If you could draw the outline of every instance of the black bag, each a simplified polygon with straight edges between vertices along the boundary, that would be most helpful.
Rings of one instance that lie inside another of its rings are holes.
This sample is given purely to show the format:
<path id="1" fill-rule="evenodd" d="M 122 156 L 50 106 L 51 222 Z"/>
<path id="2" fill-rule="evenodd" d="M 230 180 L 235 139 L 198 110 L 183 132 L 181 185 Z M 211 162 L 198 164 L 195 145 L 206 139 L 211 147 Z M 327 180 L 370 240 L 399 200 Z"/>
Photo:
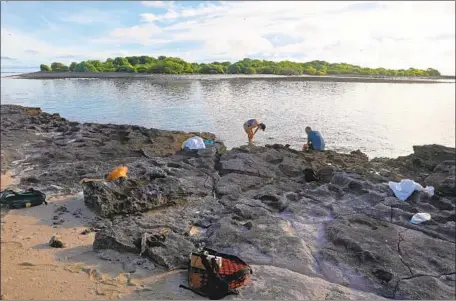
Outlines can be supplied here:
<path id="1" fill-rule="evenodd" d="M 319 178 L 316 173 L 312 168 L 308 168 L 304 169 L 304 174 L 306 182 L 319 181 Z"/>
<path id="2" fill-rule="evenodd" d="M 247 282 L 252 270 L 247 264 L 236 256 L 220 253 L 205 247 L 202 251 L 191 253 L 189 261 L 188 276 L 189 287 L 179 285 L 183 288 L 188 289 L 201 296 L 206 297 L 212 300 L 218 300 L 223 298 L 228 295 L 234 294 L 238 294 L 236 288 L 243 286 Z M 219 258 L 218 263 L 215 257 Z M 209 260 L 208 255 L 211 257 Z"/>
<path id="3" fill-rule="evenodd" d="M 0 203 L 6 206 L 11 209 L 15 209 L 26 208 L 43 204 L 47 205 L 46 198 L 45 194 L 37 190 L 31 188 L 24 192 L 15 192 L 12 190 L 6 190 L 1 192 L 0 197 Z"/>

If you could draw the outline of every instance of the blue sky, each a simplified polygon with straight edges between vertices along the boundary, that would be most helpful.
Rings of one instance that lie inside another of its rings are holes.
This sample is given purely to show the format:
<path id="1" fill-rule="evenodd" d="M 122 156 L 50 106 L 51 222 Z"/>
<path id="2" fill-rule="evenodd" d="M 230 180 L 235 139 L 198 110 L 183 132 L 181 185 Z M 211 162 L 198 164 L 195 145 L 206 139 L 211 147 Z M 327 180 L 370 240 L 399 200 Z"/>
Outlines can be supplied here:
<path id="1" fill-rule="evenodd" d="M 41 63 L 81 61 L 87 59 L 105 59 L 109 57 L 134 55 L 175 56 L 190 61 L 204 62 L 228 60 L 233 61 L 247 57 L 274 60 L 308 61 L 318 59 L 333 62 L 345 62 L 369 67 L 406 68 L 412 67 L 421 68 L 434 67 L 446 74 L 455 74 L 455 1 L 437 2 L 397 2 L 353 1 L 341 2 L 317 1 L 267 2 L 215 1 L 121 1 L 91 2 L 87 1 L 31 2 L 1 1 L 1 66 L 37 66 Z"/>

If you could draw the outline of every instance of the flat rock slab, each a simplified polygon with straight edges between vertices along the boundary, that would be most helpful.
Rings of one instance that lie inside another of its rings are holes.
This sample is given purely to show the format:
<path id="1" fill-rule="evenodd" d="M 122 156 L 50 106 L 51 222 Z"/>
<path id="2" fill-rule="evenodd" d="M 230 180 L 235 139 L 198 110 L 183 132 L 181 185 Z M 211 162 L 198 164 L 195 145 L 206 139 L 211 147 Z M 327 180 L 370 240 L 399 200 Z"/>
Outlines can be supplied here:
<path id="1" fill-rule="evenodd" d="M 386 222 L 373 219 L 364 215 L 354 215 L 349 217 L 328 222 L 325 229 L 325 240 L 322 244 L 318 257 L 322 273 L 334 282 L 347 285 L 358 289 L 375 291 L 379 294 L 390 298 L 395 296 L 396 284 L 405 279 L 418 275 L 430 275 L 437 277 L 455 272 L 454 263 L 456 259 L 454 243 L 444 241 L 430 237 L 421 232 L 405 228 Z M 416 291 L 421 291 L 417 286 Z"/>

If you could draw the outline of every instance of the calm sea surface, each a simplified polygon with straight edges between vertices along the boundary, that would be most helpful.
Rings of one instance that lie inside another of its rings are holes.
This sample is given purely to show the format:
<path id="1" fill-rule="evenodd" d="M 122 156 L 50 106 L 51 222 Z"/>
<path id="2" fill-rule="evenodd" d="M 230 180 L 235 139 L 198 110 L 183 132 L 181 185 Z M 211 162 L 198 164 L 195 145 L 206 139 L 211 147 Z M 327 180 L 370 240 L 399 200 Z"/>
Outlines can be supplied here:
<path id="1" fill-rule="evenodd" d="M 18 104 L 28 106 L 37 106 L 50 113 L 59 113 L 65 118 L 82 122 L 133 124 L 154 128 L 193 131 L 212 131 L 230 147 L 246 144 L 247 139 L 242 127 L 243 123 L 250 118 L 257 118 L 267 125 L 266 132 L 257 132 L 256 141 L 257 145 L 277 143 L 289 144 L 294 148 L 301 148 L 306 139 L 304 128 L 308 125 L 317 130 L 324 136 L 327 148 L 345 152 L 360 149 L 371 157 L 379 156 L 394 157 L 411 153 L 413 145 L 436 143 L 455 147 L 455 83 L 423 84 L 411 84 L 311 82 L 302 81 L 249 79 L 169 81 L 160 85 L 146 79 L 77 79 L 33 80 L 2 78 L 1 83 L 1 104 Z"/>

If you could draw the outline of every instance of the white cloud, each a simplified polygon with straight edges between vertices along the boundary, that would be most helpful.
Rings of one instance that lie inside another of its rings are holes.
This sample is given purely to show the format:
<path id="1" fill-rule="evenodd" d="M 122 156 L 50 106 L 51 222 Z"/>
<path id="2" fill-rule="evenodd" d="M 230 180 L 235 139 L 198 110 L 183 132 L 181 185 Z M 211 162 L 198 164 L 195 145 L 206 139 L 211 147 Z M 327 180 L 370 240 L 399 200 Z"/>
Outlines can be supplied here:
<path id="1" fill-rule="evenodd" d="M 133 51 L 126 50 L 118 47 L 100 50 L 96 50 L 93 44 L 81 45 L 72 45 L 63 47 L 54 45 L 50 42 L 40 40 L 30 36 L 26 33 L 2 27 L 1 30 L 1 52 L 2 60 L 8 60 L 8 58 L 12 58 L 21 65 L 33 65 L 38 66 L 42 63 L 49 64 L 52 62 L 57 61 L 67 64 L 76 61 L 91 59 L 105 60 L 110 57 L 125 56 L 138 56 L 146 54 L 141 50 Z M 179 51 L 165 52 L 165 55 L 170 56 L 180 57 L 184 58 Z M 147 54 L 153 56 L 157 57 L 164 54 L 163 51 L 158 50 L 156 51 L 148 51 Z M 167 41 L 154 40 L 153 43 L 162 43 Z M 187 55 L 185 59 L 189 58 Z M 121 31 L 119 34 L 123 34 Z"/>
<path id="2" fill-rule="evenodd" d="M 174 5 L 174 1 L 141 1 L 141 3 L 143 6 L 155 8 L 162 8 L 171 7 Z"/>
<path id="3" fill-rule="evenodd" d="M 303 60 L 320 59 L 335 62 L 339 61 L 373 67 L 402 68 L 416 67 L 420 68 L 435 67 L 446 73 L 454 73 L 454 56 L 455 26 L 454 2 L 385 2 L 373 9 L 368 9 L 370 4 L 374 7 L 374 2 L 364 2 L 364 9 L 360 6 L 355 10 L 352 2 L 262 2 L 261 6 L 254 2 L 228 2 L 224 5 L 214 6 L 205 5 L 195 9 L 173 9 L 180 17 L 177 22 L 164 28 L 171 40 L 184 41 L 200 41 L 204 45 L 198 52 L 193 54 L 194 59 L 217 57 L 225 55 L 239 60 L 256 52 L 258 57 L 263 53 L 277 53 L 277 57 L 291 56 L 294 60 Z M 292 42 L 287 45 L 273 46 L 274 38 L 264 38 L 285 36 L 304 42 Z M 193 18 L 187 18 L 183 16 L 198 16 Z M 160 14 L 156 19 L 151 21 L 160 20 Z M 267 58 L 274 57 L 263 55 Z"/>
<path id="4" fill-rule="evenodd" d="M 1 60 L 10 61 L 16 61 L 16 59 L 14 58 L 9 57 L 5 56 L 1 56 L 0 60 L 1 58 Z"/>
<path id="5" fill-rule="evenodd" d="M 57 60 L 66 63 L 76 60 L 91 59 L 106 59 L 112 55 L 112 50 L 107 50 L 99 51 L 91 50 L 89 46 L 75 46 L 61 47 L 54 45 L 50 42 L 44 41 L 30 36 L 26 33 L 2 27 L 1 30 L 1 38 L 2 42 L 1 47 L 1 55 L 3 56 L 14 57 L 21 65 L 32 64 L 38 65 L 41 63 L 50 63 Z M 117 53 L 122 50 L 116 50 Z"/>
<path id="6" fill-rule="evenodd" d="M 369 67 L 406 68 L 412 67 L 421 68 L 434 67 L 446 74 L 455 74 L 455 2 L 391 2 L 287 1 L 265 2 L 233 2 L 203 3 L 195 7 L 183 6 L 180 2 L 173 3 L 166 1 L 143 1 L 144 12 L 138 16 L 138 25 L 115 29 L 96 40 L 89 41 L 86 50 L 79 47 L 53 48 L 51 41 L 44 48 L 50 53 L 59 52 L 66 53 L 59 55 L 83 53 L 85 56 L 91 54 L 90 47 L 96 45 L 105 49 L 92 55 L 105 54 L 108 58 L 110 52 L 117 52 L 124 45 L 138 44 L 138 49 L 135 53 L 152 55 L 150 49 L 142 53 L 141 47 L 155 45 L 155 49 L 173 42 L 199 44 L 197 50 L 180 46 L 182 51 L 174 49 L 170 52 L 164 48 L 153 51 L 163 55 L 178 56 L 190 61 L 235 60 L 250 56 L 274 60 L 286 58 L 298 61 L 307 61 L 316 59 L 334 62 L 345 62 Z M 24 34 L 25 42 L 18 40 L 8 46 L 2 38 L 2 55 L 16 57 L 16 52 L 21 49 L 39 49 L 42 41 L 32 41 Z M 148 8 L 161 8 L 152 14 Z"/>
<path id="7" fill-rule="evenodd" d="M 141 20 L 147 22 L 153 22 L 159 20 L 158 16 L 151 13 L 142 13 L 144 14 L 140 14 Z"/>
<path id="8" fill-rule="evenodd" d="M 139 44 L 145 46 L 160 44 L 165 44 L 173 41 L 165 38 L 163 29 L 153 23 L 147 23 L 149 24 L 137 25 L 138 26 L 119 28 L 115 29 L 105 36 L 98 37 L 90 40 L 90 42 L 98 45 L 107 44 L 114 44 L 120 46 L 124 44 Z"/>
<path id="9" fill-rule="evenodd" d="M 150 23 L 143 26 L 135 26 L 127 28 L 120 28 L 113 30 L 110 34 L 108 38 L 112 38 L 115 40 L 120 40 L 124 42 L 137 42 L 144 45 L 148 45 L 152 41 L 151 36 L 161 33 L 163 30 L 153 23 Z"/>

